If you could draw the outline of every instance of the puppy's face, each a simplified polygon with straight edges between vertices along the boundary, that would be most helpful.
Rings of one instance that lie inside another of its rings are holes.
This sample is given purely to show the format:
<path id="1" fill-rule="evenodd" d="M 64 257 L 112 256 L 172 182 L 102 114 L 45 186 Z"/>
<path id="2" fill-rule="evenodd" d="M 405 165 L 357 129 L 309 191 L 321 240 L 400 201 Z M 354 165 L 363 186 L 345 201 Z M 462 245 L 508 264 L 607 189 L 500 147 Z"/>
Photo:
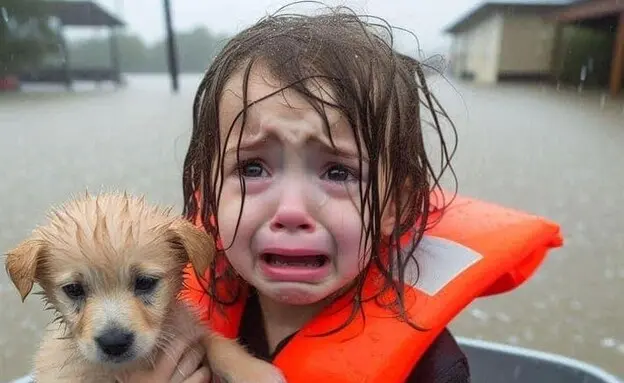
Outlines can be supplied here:
<path id="1" fill-rule="evenodd" d="M 45 259 L 46 271 L 40 283 L 49 299 L 61 315 L 82 354 L 89 360 L 114 363 L 123 362 L 146 355 L 151 351 L 162 332 L 168 331 L 162 326 L 168 309 L 175 299 L 180 288 L 183 261 L 168 242 L 160 238 L 153 238 L 149 244 L 109 252 L 104 250 L 100 254 L 49 248 Z"/>
<path id="2" fill-rule="evenodd" d="M 78 200 L 54 213 L 48 225 L 37 229 L 32 237 L 8 254 L 6 265 L 8 272 L 24 299 L 36 282 L 40 284 L 48 301 L 56 310 L 60 319 L 67 327 L 67 336 L 85 359 L 98 363 L 121 365 L 149 355 L 158 343 L 168 339 L 167 317 L 182 285 L 184 267 L 190 260 L 202 274 L 214 255 L 214 244 L 209 236 L 181 218 L 170 218 L 167 212 L 146 206 L 142 200 L 116 195 L 106 195 Z"/>

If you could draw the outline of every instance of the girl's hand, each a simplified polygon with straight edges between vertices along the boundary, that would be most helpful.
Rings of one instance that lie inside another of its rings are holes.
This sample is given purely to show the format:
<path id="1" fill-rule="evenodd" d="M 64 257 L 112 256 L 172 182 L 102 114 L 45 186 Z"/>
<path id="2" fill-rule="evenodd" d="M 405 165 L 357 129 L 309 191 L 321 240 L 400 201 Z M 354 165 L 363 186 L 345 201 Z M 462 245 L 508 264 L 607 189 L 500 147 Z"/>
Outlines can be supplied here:
<path id="1" fill-rule="evenodd" d="M 198 340 L 191 340 L 196 342 L 191 344 L 188 339 L 174 339 L 166 348 L 161 350 L 157 356 L 152 369 L 126 373 L 118 378 L 118 382 L 129 383 L 208 383 L 211 381 L 211 372 L 207 366 L 203 366 L 202 363 L 205 359 L 205 350 Z"/>

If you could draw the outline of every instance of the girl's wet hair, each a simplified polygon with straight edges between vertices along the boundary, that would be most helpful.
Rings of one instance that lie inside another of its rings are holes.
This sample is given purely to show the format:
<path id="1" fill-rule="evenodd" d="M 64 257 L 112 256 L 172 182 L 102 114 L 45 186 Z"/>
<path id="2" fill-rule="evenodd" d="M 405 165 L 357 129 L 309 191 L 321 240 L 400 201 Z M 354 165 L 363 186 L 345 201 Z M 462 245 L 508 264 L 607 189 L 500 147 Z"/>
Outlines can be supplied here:
<path id="1" fill-rule="evenodd" d="M 383 291 L 394 291 L 396 299 L 386 303 L 405 319 L 402 288 L 408 263 L 413 262 L 417 268 L 416 249 L 431 220 L 432 194 L 440 185 L 441 175 L 449 170 L 456 182 L 450 162 L 456 146 L 449 150 L 442 131 L 441 120 L 449 122 L 454 140 L 457 132 L 427 85 L 423 63 L 393 49 L 393 28 L 382 19 L 359 15 L 342 6 L 313 16 L 285 13 L 285 8 L 261 20 L 232 38 L 215 58 L 200 84 L 194 101 L 192 137 L 185 160 L 183 176 L 184 214 L 189 219 L 196 219 L 200 213 L 206 231 L 219 238 L 219 229 L 216 214 L 221 194 L 223 144 L 220 133 L 219 104 L 225 84 L 235 73 L 244 72 L 243 90 L 244 110 L 238 115 L 244 128 L 248 108 L 247 85 L 252 68 L 260 65 L 288 88 L 294 89 L 306 98 L 324 119 L 327 135 L 332 138 L 325 112 L 326 107 L 337 108 L 348 120 L 353 130 L 360 153 L 369 153 L 368 183 L 360 185 L 361 218 L 371 217 L 363 228 L 364 248 L 371 250 L 371 260 L 354 283 L 355 301 L 352 318 L 361 310 L 364 277 L 375 267 L 386 277 Z M 382 238 L 380 223 L 382 213 L 391 200 L 397 218 L 391 238 Z M 205 288 L 214 301 L 227 305 L 237 301 L 240 291 L 232 291 L 226 296 L 211 283 Z M 425 129 L 429 129 L 436 139 L 441 163 L 434 165 L 425 149 Z M 226 282 L 229 287 L 237 277 L 232 269 L 217 273 L 215 261 L 210 270 L 209 280 Z M 415 239 L 402 252 L 392 251 L 384 258 L 381 249 L 389 245 L 391 250 L 399 248 L 399 238 L 410 231 Z M 331 101 L 320 99 L 316 90 L 320 86 L 331 91 Z M 224 250 L 219 250 L 217 257 L 225 257 Z M 198 191 L 203 196 L 199 202 L 196 198 Z M 385 185 L 379 185 L 382 174 Z M 437 201 L 436 208 L 445 206 Z M 245 186 L 241 177 L 241 188 Z"/>

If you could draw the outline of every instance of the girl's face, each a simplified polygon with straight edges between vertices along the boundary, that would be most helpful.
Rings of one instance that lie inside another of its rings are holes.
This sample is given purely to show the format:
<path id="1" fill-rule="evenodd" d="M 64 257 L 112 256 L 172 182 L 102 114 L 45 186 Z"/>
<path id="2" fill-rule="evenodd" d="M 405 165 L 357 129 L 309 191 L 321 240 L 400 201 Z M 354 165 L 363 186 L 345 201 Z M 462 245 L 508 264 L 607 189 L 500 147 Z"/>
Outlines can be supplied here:
<path id="1" fill-rule="evenodd" d="M 360 182 L 367 183 L 366 179 L 359 179 L 359 155 L 352 130 L 348 123 L 337 111 L 327 110 L 334 147 L 325 132 L 323 119 L 304 98 L 293 90 L 288 89 L 259 102 L 248 109 L 246 125 L 240 138 L 241 116 L 237 121 L 225 146 L 222 193 L 217 214 L 221 237 L 229 261 L 240 275 L 266 297 L 280 303 L 302 305 L 316 303 L 351 283 L 368 261 L 360 247 L 362 228 L 360 209 Z M 219 117 L 221 136 L 224 143 L 232 123 L 243 107 L 242 86 L 244 73 L 237 73 L 226 86 L 220 103 Z M 250 76 L 248 87 L 248 104 L 280 89 L 280 85 L 266 72 L 256 67 Z M 368 174 L 366 153 L 363 153 L 361 174 Z M 318 96 L 326 99 L 330 96 L 319 88 Z M 245 191 L 241 186 L 239 175 L 245 179 Z M 244 206 L 240 212 L 244 194 Z"/>

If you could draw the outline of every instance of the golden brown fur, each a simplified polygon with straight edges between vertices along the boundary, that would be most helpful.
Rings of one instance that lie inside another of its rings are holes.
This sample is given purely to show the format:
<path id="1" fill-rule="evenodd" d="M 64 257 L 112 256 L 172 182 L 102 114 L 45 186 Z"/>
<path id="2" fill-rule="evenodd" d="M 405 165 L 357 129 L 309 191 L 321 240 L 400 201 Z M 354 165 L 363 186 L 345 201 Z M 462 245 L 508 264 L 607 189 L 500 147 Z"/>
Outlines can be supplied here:
<path id="1" fill-rule="evenodd" d="M 7 254 L 6 269 L 22 298 L 26 298 L 36 282 L 42 287 L 44 298 L 57 315 L 57 319 L 51 324 L 35 359 L 35 378 L 42 383 L 63 381 L 80 382 L 111 382 L 128 370 L 147 368 L 153 363 L 157 352 L 173 339 L 184 337 L 191 339 L 201 334 L 212 370 L 232 382 L 282 382 L 283 378 L 277 369 L 269 364 L 251 357 L 235 341 L 225 339 L 207 331 L 198 322 L 192 311 L 177 299 L 183 280 L 183 268 L 190 261 L 200 274 L 209 266 L 215 251 L 212 238 L 179 216 L 172 216 L 169 209 L 149 206 L 144 200 L 124 194 L 110 193 L 76 198 L 52 212 L 46 225 L 37 228 L 29 238 Z M 120 331 L 133 337 L 129 347 L 106 352 L 101 339 L 112 331 Z"/>

